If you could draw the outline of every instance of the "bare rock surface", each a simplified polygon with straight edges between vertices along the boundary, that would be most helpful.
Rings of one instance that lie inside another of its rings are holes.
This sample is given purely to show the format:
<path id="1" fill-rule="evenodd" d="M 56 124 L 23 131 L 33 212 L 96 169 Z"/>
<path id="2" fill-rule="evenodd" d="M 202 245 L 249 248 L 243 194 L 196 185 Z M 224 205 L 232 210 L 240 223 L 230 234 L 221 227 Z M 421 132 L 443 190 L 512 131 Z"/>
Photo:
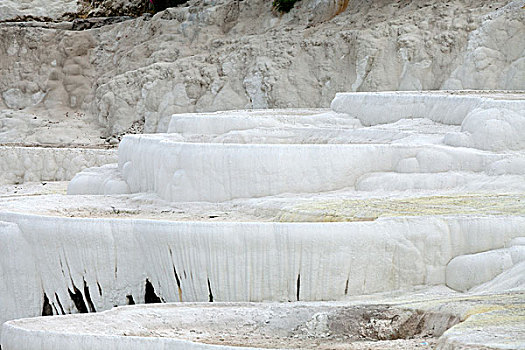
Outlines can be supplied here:
<path id="1" fill-rule="evenodd" d="M 2 120 L 12 109 L 56 119 L 65 114 L 83 113 L 100 135 L 106 137 L 124 132 L 136 121 L 144 120 L 146 132 L 159 131 L 159 120 L 173 113 L 223 110 L 245 108 L 327 107 L 337 91 L 413 90 L 449 88 L 460 89 L 523 89 L 523 36 L 525 31 L 523 1 L 490 1 L 452 0 L 444 2 L 322 1 L 300 1 L 290 13 L 279 16 L 272 14 L 271 2 L 222 0 L 214 2 L 192 0 L 183 6 L 166 9 L 151 18 L 146 16 L 103 27 L 80 31 L 38 28 L 23 24 L 0 25 L 0 55 L 2 79 L 0 83 L 0 106 L 9 111 L 0 113 Z M 118 1 L 110 4 L 119 9 Z"/>
<path id="2" fill-rule="evenodd" d="M 68 13 L 73 13 L 79 11 L 79 5 L 77 1 L 73 0 L 4 0 L 0 5 L 0 21 L 15 20 L 25 18 L 34 18 L 42 20 L 56 20 Z"/>

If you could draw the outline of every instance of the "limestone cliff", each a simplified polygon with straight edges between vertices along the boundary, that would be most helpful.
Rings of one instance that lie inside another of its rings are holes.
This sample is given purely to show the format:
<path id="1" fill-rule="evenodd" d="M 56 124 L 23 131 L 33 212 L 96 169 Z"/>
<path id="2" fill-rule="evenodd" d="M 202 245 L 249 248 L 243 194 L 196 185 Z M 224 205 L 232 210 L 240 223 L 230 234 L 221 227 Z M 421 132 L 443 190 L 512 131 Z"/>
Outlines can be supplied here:
<path id="1" fill-rule="evenodd" d="M 173 113 L 248 108 L 303 107 L 327 107 L 337 91 L 423 90 L 452 89 L 525 89 L 525 13 L 523 0 L 503 1 L 449 0 L 445 1 L 321 0 L 301 0 L 288 14 L 276 14 L 268 0 L 192 0 L 181 6 L 112 24 L 75 26 L 75 22 L 58 21 L 81 11 L 79 3 L 62 0 L 47 1 L 33 0 L 24 8 L 10 6 L 11 0 L 0 6 L 3 20 L 23 17 L 20 13 L 43 17 L 48 22 L 7 22 L 0 25 L 0 143 L 7 124 L 3 119 L 8 113 L 45 115 L 51 120 L 61 121 L 64 115 L 82 114 L 84 122 L 99 126 L 103 137 L 121 133 L 143 121 L 147 132 L 157 131 L 159 119 Z M 108 0 L 97 3 L 114 4 Z"/>

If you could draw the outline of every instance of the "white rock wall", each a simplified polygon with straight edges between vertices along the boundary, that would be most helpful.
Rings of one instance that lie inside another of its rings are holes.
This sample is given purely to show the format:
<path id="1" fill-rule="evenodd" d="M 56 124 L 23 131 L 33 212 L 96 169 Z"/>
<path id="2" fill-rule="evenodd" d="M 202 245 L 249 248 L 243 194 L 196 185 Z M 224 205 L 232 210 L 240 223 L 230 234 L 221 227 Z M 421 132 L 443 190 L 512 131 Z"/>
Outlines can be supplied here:
<path id="1" fill-rule="evenodd" d="M 212 294 L 214 301 L 240 301 L 337 300 L 345 296 L 394 290 L 419 285 L 445 284 L 445 270 L 449 261 L 456 256 L 505 247 L 512 239 L 523 235 L 525 219 L 518 217 L 494 218 L 404 218 L 363 222 L 324 224 L 167 222 L 146 220 L 82 219 L 38 216 L 0 212 L 0 271 L 3 277 L 0 283 L 0 323 L 10 319 L 42 315 L 45 293 L 54 314 L 78 312 L 70 294 L 77 290 L 87 310 L 91 302 L 94 309 L 99 311 L 126 304 L 128 294 L 138 303 L 144 303 L 146 280 L 149 280 L 161 301 L 209 301 Z"/>
<path id="2" fill-rule="evenodd" d="M 456 171 L 483 172 L 493 163 L 505 159 L 509 155 L 499 154 L 488 154 L 480 151 L 439 146 L 415 146 L 383 144 L 360 145 L 252 144 L 185 143 L 172 140 L 168 134 L 154 135 L 133 135 L 125 137 L 119 147 L 119 169 L 131 192 L 155 192 L 165 199 L 171 201 L 206 201 L 217 202 L 238 198 L 252 198 L 287 193 L 315 193 L 354 187 L 363 180 L 362 176 L 370 173 L 398 171 L 404 173 L 434 173 Z"/>
<path id="3" fill-rule="evenodd" d="M 0 148 L 0 184 L 11 184 L 27 182 L 46 181 L 66 181 L 73 178 L 75 174 L 88 167 L 93 167 L 116 162 L 117 155 L 115 150 L 71 148 L 49 148 L 27 147 L 18 147 L 4 146 Z"/>
<path id="4" fill-rule="evenodd" d="M 525 81 L 525 42 L 522 38 L 525 31 L 525 10 L 523 12 L 524 0 L 509 1 L 506 6 L 498 7 L 493 13 L 486 15 L 481 26 L 469 34 L 467 48 L 458 66 L 452 73 L 449 79 L 445 81 L 442 88 L 447 89 L 456 89 L 471 88 L 475 86 L 481 86 L 485 89 L 499 89 L 503 84 L 509 89 L 524 90 L 523 85 Z"/>
<path id="5" fill-rule="evenodd" d="M 171 142 L 164 136 L 141 136 L 125 137 L 119 147 L 119 168 L 123 177 L 130 187 L 131 192 L 156 192 L 164 199 L 172 201 L 209 201 L 216 202 L 239 198 L 259 197 L 284 193 L 322 192 L 353 186 L 357 177 L 374 169 L 381 170 L 391 169 L 401 158 L 410 156 L 414 150 L 373 145 L 366 147 L 343 145 L 327 145 L 203 144 Z"/>

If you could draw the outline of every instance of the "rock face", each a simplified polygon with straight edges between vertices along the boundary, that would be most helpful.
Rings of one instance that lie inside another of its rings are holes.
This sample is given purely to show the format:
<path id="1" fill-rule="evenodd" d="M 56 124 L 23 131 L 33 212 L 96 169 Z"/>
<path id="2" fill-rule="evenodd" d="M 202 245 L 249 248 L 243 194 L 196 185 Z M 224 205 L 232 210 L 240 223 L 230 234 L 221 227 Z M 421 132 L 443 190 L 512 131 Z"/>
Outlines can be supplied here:
<path id="1" fill-rule="evenodd" d="M 12 21 L 29 20 L 34 19 L 38 21 L 56 21 L 67 20 L 79 17 L 122 16 L 139 16 L 151 8 L 148 1 L 138 0 L 24 0 L 20 1 L 14 0 L 4 0 L 0 6 L 0 21 Z"/>
<path id="2" fill-rule="evenodd" d="M 0 21 L 23 19 L 24 18 L 36 18 L 42 20 L 55 20 L 59 19 L 68 13 L 73 13 L 79 11 L 80 7 L 77 1 L 65 0 L 3 0 L 0 4 Z"/>
<path id="3" fill-rule="evenodd" d="M 146 16 L 115 24 L 83 31 L 72 31 L 69 23 L 57 23 L 44 29 L 33 24 L 4 24 L 0 26 L 0 75 L 0 108 L 33 112 L 46 115 L 80 112 L 102 127 L 101 136 L 123 133 L 135 122 L 144 119 L 146 132 L 156 132 L 161 117 L 175 113 L 250 108 L 303 107 L 327 107 L 337 91 L 413 90 L 450 88 L 475 89 L 525 89 L 523 64 L 524 58 L 525 13 L 521 9 L 522 1 L 483 2 L 467 0 L 428 3 L 412 2 L 302 0 L 290 13 L 280 16 L 272 14 L 270 1 L 257 0 L 251 1 L 221 0 L 212 2 L 193 0 L 181 7 L 170 8 L 151 17 Z M 99 7 L 126 9 L 117 2 L 102 1 Z M 100 14 L 136 14 L 131 9 L 120 12 L 100 10 Z"/>

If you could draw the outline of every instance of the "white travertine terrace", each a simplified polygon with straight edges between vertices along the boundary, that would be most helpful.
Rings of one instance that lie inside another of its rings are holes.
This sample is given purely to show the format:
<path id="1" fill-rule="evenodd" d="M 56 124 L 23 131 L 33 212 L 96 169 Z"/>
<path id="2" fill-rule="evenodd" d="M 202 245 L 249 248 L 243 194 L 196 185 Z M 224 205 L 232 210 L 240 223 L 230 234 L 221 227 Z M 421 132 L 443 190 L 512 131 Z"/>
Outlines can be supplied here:
<path id="1" fill-rule="evenodd" d="M 260 197 L 288 193 L 316 193 L 358 187 L 368 174 L 397 172 L 402 173 L 429 173 L 458 172 L 481 173 L 486 171 L 491 164 L 512 157 L 504 154 L 490 154 L 470 149 L 458 149 L 439 146 L 415 146 L 380 144 L 366 145 L 351 145 L 239 144 L 187 143 L 171 141 L 169 135 L 126 136 L 119 147 L 119 169 L 131 192 L 155 192 L 165 199 L 171 201 L 208 201 L 217 202 L 240 198 Z M 517 183 L 525 177 L 521 173 Z"/>
<path id="2" fill-rule="evenodd" d="M 520 321 L 525 315 L 521 295 L 503 294 L 470 297 L 456 296 L 445 298 L 438 296 L 414 297 L 410 300 L 393 298 L 388 301 L 388 305 L 382 304 L 387 299 L 374 297 L 371 301 L 308 303 L 272 303 L 256 304 L 250 303 L 176 304 L 126 307 L 91 315 L 71 315 L 48 318 L 25 319 L 7 322 L 3 328 L 6 340 L 2 345 L 8 350 L 23 348 L 27 350 L 48 349 L 65 350 L 73 347 L 95 349 L 123 349 L 142 350 L 183 349 L 214 350 L 309 349 L 424 349 L 452 350 L 457 349 L 521 349 L 524 338 Z"/>
<path id="3" fill-rule="evenodd" d="M 118 164 L 83 170 L 68 185 L 68 194 L 84 194 L 83 201 L 104 194 L 146 204 L 155 201 L 193 208 L 201 202 L 234 211 L 239 206 L 275 212 L 273 220 L 293 221 L 294 216 L 305 222 L 261 222 L 264 216 L 253 212 L 254 222 L 243 222 L 232 213 L 230 222 L 177 221 L 145 219 L 120 219 L 114 206 L 115 218 L 70 218 L 19 213 L 0 211 L 0 233 L 7 243 L 0 246 L 0 270 L 7 277 L 0 291 L 0 321 L 40 315 L 100 311 L 134 302 L 241 301 L 313 301 L 342 300 L 352 296 L 439 285 L 463 292 L 520 293 L 525 287 L 523 273 L 525 218 L 521 197 L 525 190 L 525 134 L 520 132 L 524 114 L 522 94 L 360 93 L 337 95 L 331 110 L 308 110 L 244 111 L 173 115 L 165 134 L 125 135 L 118 149 Z M 2 347 L 17 349 L 16 344 L 37 345 L 42 334 L 15 322 L 4 325 Z M 185 349 L 205 349 L 208 345 L 184 342 L 176 335 L 155 340 L 136 337 L 110 346 L 163 346 L 173 341 Z M 63 338 L 53 333 L 60 345 L 106 343 L 98 338 L 82 334 Z M 454 332 L 443 334 L 442 349 L 454 349 L 457 338 Z M 385 216 L 367 214 L 383 196 Z M 339 217 L 353 222 L 324 223 L 312 221 Z M 491 211 L 478 205 L 488 199 L 498 207 Z M 491 125 L 510 125 L 492 131 Z M 418 208 L 418 213 L 411 216 L 409 208 Z M 352 206 L 358 208 L 356 213 L 345 210 Z"/>
<path id="4" fill-rule="evenodd" d="M 337 300 L 349 295 L 356 295 L 410 288 L 414 286 L 446 284 L 446 269 L 448 262 L 457 256 L 482 252 L 506 247 L 512 239 L 522 236 L 525 229 L 525 217 L 449 217 L 437 218 L 427 217 L 383 219 L 370 222 L 332 223 L 239 223 L 179 222 L 140 220 L 59 218 L 22 214 L 0 213 L 1 228 L 5 243 L 0 246 L 0 267 L 4 276 L 0 290 L 0 321 L 38 315 L 42 310 L 42 296 L 44 292 L 56 314 L 80 311 L 70 296 L 77 287 L 84 305 L 92 305 L 95 310 L 105 310 L 115 305 L 126 304 L 126 296 L 131 295 L 137 303 L 144 301 L 144 288 L 147 278 L 153 284 L 156 294 L 164 301 L 208 301 L 211 294 L 214 301 L 252 301 Z"/>
<path id="5" fill-rule="evenodd" d="M 334 111 L 340 113 L 345 113 L 360 120 L 363 125 L 372 125 L 390 123 L 406 118 L 426 118 L 436 122 L 451 125 L 461 125 L 461 133 L 452 132 L 445 135 L 444 143 L 452 146 L 469 147 L 493 151 L 520 150 L 525 148 L 525 137 L 522 131 L 525 126 L 525 102 L 519 94 L 485 94 L 481 93 L 461 94 L 446 94 L 441 92 L 429 93 L 418 93 L 389 92 L 385 93 L 338 93 L 330 106 Z"/>
<path id="6" fill-rule="evenodd" d="M 131 192 L 154 192 L 167 201 L 204 201 L 219 202 L 239 198 L 261 197 L 289 193 L 316 193 L 350 188 L 367 191 L 381 188 L 385 190 L 439 189 L 469 186 L 474 190 L 501 188 L 523 188 L 525 178 L 524 157 L 522 153 L 507 153 L 525 149 L 525 103 L 520 94 L 487 94 L 407 93 L 393 92 L 389 93 L 354 93 L 338 94 L 331 105 L 334 112 L 327 112 L 316 115 L 305 112 L 294 115 L 290 112 L 240 112 L 202 115 L 176 115 L 172 117 L 167 134 L 125 136 L 119 147 L 119 168 L 121 179 L 127 183 Z M 81 174 L 70 185 L 70 193 L 88 193 L 79 179 L 85 175 Z M 399 128 L 379 127 L 383 123 L 391 123 Z M 434 125 L 439 125 L 434 132 L 429 132 Z M 417 121 L 424 118 L 426 122 Z"/>
<path id="7" fill-rule="evenodd" d="M 363 124 L 368 126 L 378 124 L 391 123 L 404 118 L 426 118 L 444 124 L 461 125 L 468 114 L 477 109 L 506 109 L 514 111 L 523 111 L 524 102 L 519 92 L 513 93 L 486 92 L 480 91 L 451 92 L 437 91 L 433 92 L 388 92 L 372 93 L 368 92 L 354 93 L 338 93 L 331 104 L 331 109 L 338 113 L 344 113 L 360 120 Z"/>
<path id="8" fill-rule="evenodd" d="M 525 0 L 384 1 L 380 0 L 300 0 L 288 14 L 277 14 L 269 0 L 192 0 L 152 15 L 143 13 L 158 0 L 0 0 L 0 313 L 2 350 L 141 349 L 245 349 L 446 350 L 525 349 Z M 117 146 L 124 134 L 166 133 L 162 135 L 126 136 L 118 152 L 103 149 Z M 176 302 L 166 305 L 120 307 L 126 304 Z M 446 90 L 427 92 L 364 92 Z"/>

